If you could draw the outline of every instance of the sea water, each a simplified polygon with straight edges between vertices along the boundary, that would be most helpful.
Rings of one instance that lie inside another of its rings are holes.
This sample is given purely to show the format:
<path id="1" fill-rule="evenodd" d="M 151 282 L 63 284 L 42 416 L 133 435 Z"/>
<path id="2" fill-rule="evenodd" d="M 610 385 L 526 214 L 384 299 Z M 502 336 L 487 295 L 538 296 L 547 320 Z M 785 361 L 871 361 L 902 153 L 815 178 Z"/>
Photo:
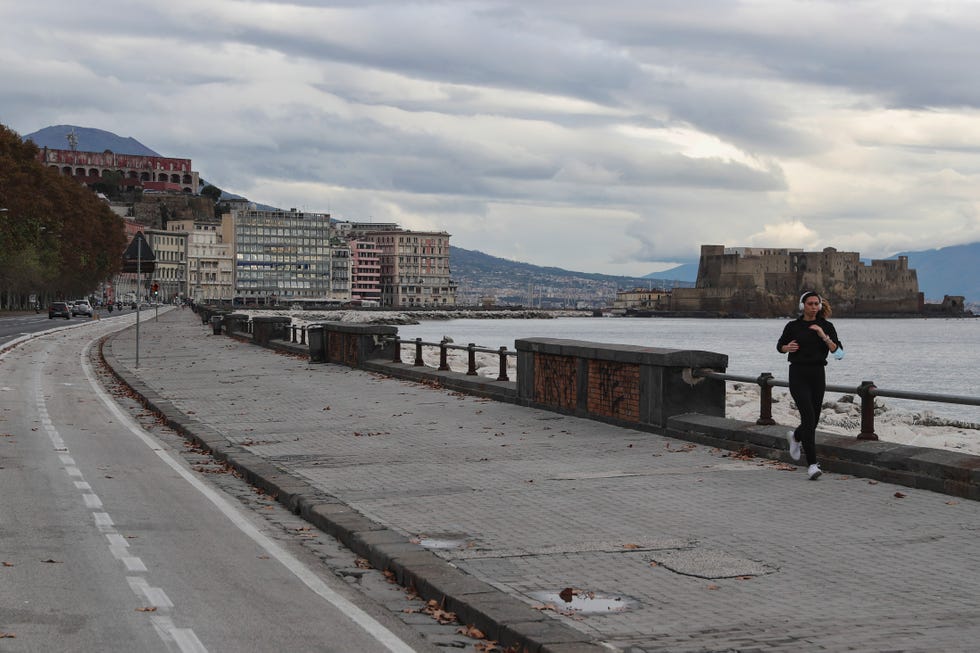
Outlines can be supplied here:
<path id="1" fill-rule="evenodd" d="M 426 342 L 438 342 L 444 335 L 452 338 L 457 346 L 472 343 L 482 347 L 513 349 L 515 339 L 539 337 L 562 338 L 612 344 L 624 344 L 666 348 L 706 350 L 729 356 L 728 374 L 755 376 L 770 371 L 777 379 L 787 380 L 787 357 L 776 350 L 776 343 L 787 320 L 765 319 L 735 319 L 574 317 L 549 319 L 459 319 L 398 326 L 400 339 L 422 338 Z M 828 360 L 827 384 L 853 387 L 870 380 L 880 389 L 975 397 L 980 397 L 980 377 L 977 373 L 980 360 L 980 319 L 929 318 L 887 319 L 832 319 L 846 353 L 844 360 Z M 883 402 L 905 412 L 926 410 L 949 419 L 980 423 L 980 407 L 886 398 Z"/>

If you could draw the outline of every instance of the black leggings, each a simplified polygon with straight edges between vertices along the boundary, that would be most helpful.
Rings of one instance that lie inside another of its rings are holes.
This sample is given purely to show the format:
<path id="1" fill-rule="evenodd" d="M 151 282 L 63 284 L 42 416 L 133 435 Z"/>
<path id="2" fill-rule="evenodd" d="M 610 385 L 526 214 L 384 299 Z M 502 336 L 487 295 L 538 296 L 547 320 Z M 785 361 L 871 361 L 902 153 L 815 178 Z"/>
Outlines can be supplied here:
<path id="1" fill-rule="evenodd" d="M 791 364 L 789 370 L 789 382 L 790 392 L 797 406 L 801 421 L 800 426 L 795 429 L 795 439 L 801 443 L 808 463 L 814 465 L 817 461 L 815 443 L 815 432 L 819 419 L 825 391 L 825 367 L 821 365 L 807 365 Z"/>

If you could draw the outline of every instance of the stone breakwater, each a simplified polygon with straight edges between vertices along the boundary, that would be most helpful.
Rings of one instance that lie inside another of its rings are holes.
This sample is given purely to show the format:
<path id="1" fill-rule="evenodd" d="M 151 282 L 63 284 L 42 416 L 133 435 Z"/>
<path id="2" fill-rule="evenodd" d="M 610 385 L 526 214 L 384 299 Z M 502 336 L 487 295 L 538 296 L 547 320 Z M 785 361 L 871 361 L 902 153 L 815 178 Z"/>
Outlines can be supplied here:
<path id="1" fill-rule="evenodd" d="M 417 324 L 424 320 L 479 319 L 549 319 L 561 317 L 591 317 L 591 311 L 561 310 L 536 310 L 532 309 L 512 310 L 443 310 L 403 311 L 345 310 L 285 310 L 246 310 L 240 311 L 254 317 L 263 316 L 290 317 L 294 326 L 304 326 L 315 323 L 326 322 L 338 322 L 360 324 L 406 325 Z"/>

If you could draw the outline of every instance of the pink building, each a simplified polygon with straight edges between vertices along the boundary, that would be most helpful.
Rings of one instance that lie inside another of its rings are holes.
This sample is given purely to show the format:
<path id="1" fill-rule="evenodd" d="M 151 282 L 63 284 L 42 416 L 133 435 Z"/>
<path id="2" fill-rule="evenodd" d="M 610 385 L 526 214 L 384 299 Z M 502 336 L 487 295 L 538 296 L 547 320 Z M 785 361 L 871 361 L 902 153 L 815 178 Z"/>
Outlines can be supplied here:
<path id="1" fill-rule="evenodd" d="M 381 303 L 381 256 L 382 250 L 374 242 L 365 240 L 350 240 L 349 244 L 351 252 L 351 301 L 368 301 Z"/>

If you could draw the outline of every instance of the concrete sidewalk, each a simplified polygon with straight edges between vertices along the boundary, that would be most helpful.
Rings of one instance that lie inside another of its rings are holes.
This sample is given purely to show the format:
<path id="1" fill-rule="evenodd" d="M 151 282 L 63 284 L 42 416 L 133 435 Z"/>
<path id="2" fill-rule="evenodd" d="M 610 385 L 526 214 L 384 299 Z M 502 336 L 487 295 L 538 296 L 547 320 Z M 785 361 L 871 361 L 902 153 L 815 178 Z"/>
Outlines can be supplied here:
<path id="1" fill-rule="evenodd" d="M 319 526 L 430 598 L 446 598 L 446 607 L 502 643 L 519 643 L 530 651 L 772 651 L 829 650 L 974 651 L 980 647 L 980 557 L 975 550 L 980 527 L 980 502 L 830 473 L 811 483 L 802 468 L 766 460 L 738 460 L 729 452 L 601 423 L 469 396 L 338 366 L 320 365 L 213 334 L 191 311 L 171 311 L 141 325 L 140 368 L 134 369 L 133 330 L 123 331 L 104 346 L 108 365 L 176 427 L 206 444 Z M 567 587 L 577 591 L 570 604 L 558 596 Z"/>

